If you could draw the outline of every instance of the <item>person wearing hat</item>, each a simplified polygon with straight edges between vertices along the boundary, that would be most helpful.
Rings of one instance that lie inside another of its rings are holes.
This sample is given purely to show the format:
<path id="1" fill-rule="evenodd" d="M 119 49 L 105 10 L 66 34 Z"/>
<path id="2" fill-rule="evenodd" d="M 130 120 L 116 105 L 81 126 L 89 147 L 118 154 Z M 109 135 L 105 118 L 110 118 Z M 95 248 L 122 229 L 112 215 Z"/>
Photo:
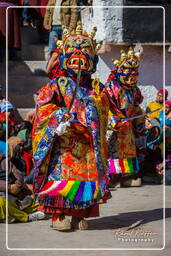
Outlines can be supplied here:
<path id="1" fill-rule="evenodd" d="M 14 110 L 14 106 L 7 100 L 5 98 L 3 95 L 3 87 L 4 86 L 0 85 L 0 112 L 3 113 L 7 111 L 8 110 Z"/>
<path id="2" fill-rule="evenodd" d="M 0 122 L 5 124 L 6 122 L 6 114 L 7 112 L 8 122 L 8 129 L 9 133 L 11 132 L 13 127 L 16 123 L 16 120 L 14 114 L 14 107 L 3 95 L 3 87 L 4 86 L 0 85 Z"/>
<path id="3" fill-rule="evenodd" d="M 161 109 L 159 117 L 160 122 L 160 126 L 163 127 L 164 125 L 164 117 L 165 119 L 165 127 L 163 128 L 170 129 L 171 129 L 171 100 L 167 100 L 166 102 L 165 100 L 165 114 L 163 109 L 162 111 Z"/>
<path id="4" fill-rule="evenodd" d="M 146 116 L 149 118 L 159 118 L 160 112 L 162 109 L 163 111 L 163 104 L 165 100 L 167 100 L 168 95 L 168 91 L 165 89 L 159 89 L 157 93 L 157 95 L 156 100 L 148 104 L 147 109 L 146 107 L 146 112 L 149 113 L 148 115 Z M 150 113 L 148 112 L 154 111 L 154 110 L 158 110 L 152 113 Z"/>

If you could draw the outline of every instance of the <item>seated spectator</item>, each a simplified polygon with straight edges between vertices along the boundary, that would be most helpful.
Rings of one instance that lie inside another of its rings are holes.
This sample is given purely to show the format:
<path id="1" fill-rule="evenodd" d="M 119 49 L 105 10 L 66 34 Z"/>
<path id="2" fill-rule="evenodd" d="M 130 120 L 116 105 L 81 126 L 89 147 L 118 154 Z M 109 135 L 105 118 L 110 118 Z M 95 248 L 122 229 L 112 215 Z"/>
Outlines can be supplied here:
<path id="1" fill-rule="evenodd" d="M 1 122 L 0 123 L 0 141 L 5 141 L 6 137 L 6 124 Z"/>
<path id="2" fill-rule="evenodd" d="M 31 140 L 25 142 L 19 138 L 14 136 L 13 136 L 8 139 L 9 149 L 9 154 L 11 161 L 17 168 L 19 170 L 22 172 L 24 178 L 24 182 L 27 184 L 32 184 L 33 182 L 33 173 L 34 175 L 33 169 L 32 150 Z"/>
<path id="3" fill-rule="evenodd" d="M 160 164 L 161 164 L 163 160 L 162 156 L 162 152 L 160 148 L 161 140 L 161 134 L 160 121 L 156 118 L 151 118 L 150 120 L 148 117 L 145 123 L 145 127 L 146 131 L 145 130 L 146 140 L 146 145 L 143 151 L 144 157 L 143 161 L 140 164 L 141 172 L 143 181 L 149 183 L 154 183 L 161 184 L 162 180 L 162 175 L 160 175 L 159 171 L 156 167 Z"/>
<path id="4" fill-rule="evenodd" d="M 6 177 L 8 174 L 8 205 L 9 223 L 13 223 L 14 221 L 23 222 L 31 221 L 45 218 L 45 214 L 41 212 L 37 211 L 38 207 L 38 203 L 33 203 L 33 200 L 31 196 L 30 196 L 32 193 L 29 189 L 24 183 L 23 175 L 22 174 L 15 166 L 11 161 L 12 160 L 8 159 L 8 169 L 7 171 L 6 164 L 6 157 L 2 154 L 0 154 L 0 222 L 4 222 L 6 218 Z"/>
<path id="5" fill-rule="evenodd" d="M 0 154 L 4 154 L 2 155 L 6 156 L 6 149 L 7 145 L 5 141 L 0 140 Z"/>
<path id="6" fill-rule="evenodd" d="M 166 141 L 165 142 L 165 184 L 167 185 L 171 185 L 171 129 L 166 129 L 165 136 Z M 162 167 L 163 169 L 163 166 Z"/>
<path id="7" fill-rule="evenodd" d="M 164 125 L 164 117 L 165 119 L 165 127 L 163 128 L 170 129 L 171 129 L 171 101 L 169 100 L 168 99 L 165 103 L 165 113 L 164 115 L 164 110 L 162 110 L 161 109 L 159 118 L 160 122 L 162 128 Z"/>
<path id="8" fill-rule="evenodd" d="M 156 100 L 147 105 L 146 113 L 148 113 L 152 111 L 154 111 L 156 111 L 155 112 L 152 113 L 147 115 L 147 117 L 152 118 L 158 118 L 160 114 L 160 111 L 163 110 L 163 104 L 166 99 L 167 100 L 168 95 L 168 91 L 163 89 L 159 89 L 157 93 L 157 95 Z M 164 98 L 164 93 L 165 95 L 165 100 Z M 157 111 L 154 110 L 157 110 L 158 108 L 158 111 Z"/>
<path id="9" fill-rule="evenodd" d="M 14 113 L 14 106 L 7 100 L 6 99 L 3 95 L 3 87 L 4 86 L 0 85 L 0 122 L 6 124 L 6 118 L 7 116 L 8 124 L 8 128 L 9 136 L 13 131 L 14 126 L 16 123 L 16 121 Z"/>

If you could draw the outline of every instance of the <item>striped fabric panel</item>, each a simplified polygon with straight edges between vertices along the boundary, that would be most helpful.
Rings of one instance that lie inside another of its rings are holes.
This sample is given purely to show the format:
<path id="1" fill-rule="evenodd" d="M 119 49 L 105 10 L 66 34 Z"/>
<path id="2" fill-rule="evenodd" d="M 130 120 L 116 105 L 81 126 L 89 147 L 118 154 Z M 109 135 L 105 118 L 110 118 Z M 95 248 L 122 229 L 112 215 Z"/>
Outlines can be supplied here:
<path id="1" fill-rule="evenodd" d="M 39 194 L 40 199 L 42 199 L 46 197 L 46 196 L 53 197 L 60 195 L 70 200 L 70 201 L 79 202 L 79 201 L 83 202 L 87 202 L 97 198 L 101 192 L 99 186 L 97 182 L 85 181 L 75 181 L 72 180 L 68 181 L 50 181 L 44 186 Z"/>
<path id="2" fill-rule="evenodd" d="M 113 173 L 116 174 L 129 174 L 133 173 L 132 174 L 138 171 L 139 171 L 139 165 L 138 160 L 135 156 L 135 158 L 131 158 L 117 159 L 109 159 L 109 174 Z"/>

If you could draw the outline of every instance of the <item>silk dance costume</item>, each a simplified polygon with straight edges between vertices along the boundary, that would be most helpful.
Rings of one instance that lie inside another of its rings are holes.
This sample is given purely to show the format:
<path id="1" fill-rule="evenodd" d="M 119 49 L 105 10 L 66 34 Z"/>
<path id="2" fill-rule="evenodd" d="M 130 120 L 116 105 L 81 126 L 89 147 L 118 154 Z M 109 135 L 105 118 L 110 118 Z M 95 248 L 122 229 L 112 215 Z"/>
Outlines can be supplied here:
<path id="1" fill-rule="evenodd" d="M 75 228 L 84 229 L 88 228 L 88 222 L 82 218 L 99 217 L 99 203 L 103 203 L 111 197 L 107 189 L 108 177 L 108 149 L 106 137 L 109 108 L 116 115 L 118 111 L 112 105 L 108 96 L 103 91 L 104 87 L 98 79 L 91 79 L 91 74 L 95 72 L 98 59 L 96 54 L 100 45 L 93 39 L 97 30 L 94 28 L 91 33 L 83 32 L 81 23 L 79 23 L 75 32 L 70 33 L 66 28 L 63 32 L 63 40 L 56 43 L 61 53 L 59 57 L 60 63 L 60 69 L 66 71 L 68 75 L 58 76 L 52 81 L 36 93 L 37 113 L 34 124 L 33 135 L 33 150 L 35 166 L 34 185 L 35 192 L 38 196 L 39 201 L 44 207 L 44 212 L 52 214 L 52 227 L 57 230 L 67 230 L 71 228 Z M 72 216 L 71 222 L 64 217 L 67 215 Z"/>
<path id="2" fill-rule="evenodd" d="M 122 113 L 126 121 L 131 117 L 142 114 L 142 111 L 139 105 L 144 100 L 139 89 L 136 84 L 137 84 L 138 71 L 140 60 L 140 53 L 135 51 L 130 47 L 127 54 L 122 49 L 120 60 L 112 60 L 116 68 L 112 70 L 106 83 L 105 87 L 108 93 L 118 108 Z M 115 129 L 115 125 L 113 126 L 116 120 L 112 114 L 109 119 L 109 126 L 107 136 L 109 143 L 109 172 L 110 176 L 113 181 L 117 180 L 117 177 L 121 175 L 123 177 L 124 175 L 128 177 L 130 174 L 134 174 L 138 172 L 139 168 L 136 150 L 135 138 L 136 132 L 139 128 L 144 122 L 144 118 L 139 118 L 132 121 L 124 122 L 120 125 L 119 129 Z"/>

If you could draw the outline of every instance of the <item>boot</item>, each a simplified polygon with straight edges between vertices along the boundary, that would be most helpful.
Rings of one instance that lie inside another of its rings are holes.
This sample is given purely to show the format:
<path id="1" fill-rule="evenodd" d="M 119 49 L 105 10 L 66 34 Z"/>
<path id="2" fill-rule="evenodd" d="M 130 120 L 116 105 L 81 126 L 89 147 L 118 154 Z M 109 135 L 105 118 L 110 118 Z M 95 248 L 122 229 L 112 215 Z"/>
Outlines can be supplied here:
<path id="1" fill-rule="evenodd" d="M 52 227 L 54 230 L 63 231 L 67 231 L 71 229 L 71 224 L 69 219 L 65 219 L 65 216 L 61 216 L 63 217 L 59 216 L 61 217 L 57 218 L 57 220 L 52 222 Z"/>
<path id="2" fill-rule="evenodd" d="M 71 223 L 71 227 L 74 229 L 83 230 L 87 230 L 89 227 L 88 223 L 84 218 L 72 217 Z"/>
<path id="3" fill-rule="evenodd" d="M 130 179 L 126 181 L 123 181 L 121 184 L 122 187 L 140 187 L 141 185 L 141 178 L 136 178 L 138 179 Z"/>

